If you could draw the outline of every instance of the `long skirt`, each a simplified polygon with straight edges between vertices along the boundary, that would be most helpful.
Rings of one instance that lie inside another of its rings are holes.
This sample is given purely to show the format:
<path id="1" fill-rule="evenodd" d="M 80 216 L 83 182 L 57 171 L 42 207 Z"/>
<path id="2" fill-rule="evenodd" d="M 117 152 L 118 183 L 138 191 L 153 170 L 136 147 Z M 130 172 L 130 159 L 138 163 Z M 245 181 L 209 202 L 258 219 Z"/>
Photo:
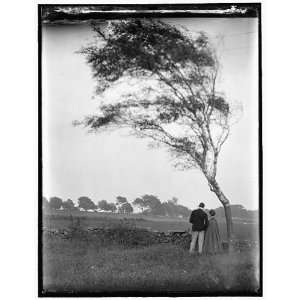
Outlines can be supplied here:
<path id="1" fill-rule="evenodd" d="M 208 227 L 205 233 L 204 241 L 202 251 L 203 249 L 203 254 L 209 255 L 213 255 L 221 252 L 222 250 L 221 242 L 218 225 L 217 221 L 214 219 L 210 219 Z"/>

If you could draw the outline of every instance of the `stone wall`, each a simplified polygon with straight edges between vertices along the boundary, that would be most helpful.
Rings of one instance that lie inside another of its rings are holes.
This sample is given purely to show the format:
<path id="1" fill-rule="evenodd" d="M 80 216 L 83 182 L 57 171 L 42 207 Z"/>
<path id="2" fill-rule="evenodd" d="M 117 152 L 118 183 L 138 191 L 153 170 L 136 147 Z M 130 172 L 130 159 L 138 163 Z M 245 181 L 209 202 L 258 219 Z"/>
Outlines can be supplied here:
<path id="1" fill-rule="evenodd" d="M 44 228 L 44 232 L 46 236 L 63 238 L 64 239 L 75 239 L 73 238 L 93 239 L 96 241 L 110 242 L 130 246 L 146 246 L 156 244 L 171 244 L 178 245 L 188 250 L 191 239 L 191 233 L 184 231 L 178 231 L 160 232 L 134 228 L 91 228 L 83 229 L 79 228 L 59 229 L 52 230 Z M 241 240 L 236 240 L 234 243 L 234 250 L 241 251 L 252 249 L 258 247 L 258 243 L 253 241 Z M 222 246 L 225 251 L 228 247 L 227 242 L 223 241 Z"/>

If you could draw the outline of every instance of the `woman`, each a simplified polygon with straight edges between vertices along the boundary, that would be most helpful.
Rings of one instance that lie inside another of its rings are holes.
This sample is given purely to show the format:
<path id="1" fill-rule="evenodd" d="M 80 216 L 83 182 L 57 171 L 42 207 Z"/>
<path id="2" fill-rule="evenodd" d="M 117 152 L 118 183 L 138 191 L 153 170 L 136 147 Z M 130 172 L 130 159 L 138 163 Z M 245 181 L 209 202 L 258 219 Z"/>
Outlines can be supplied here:
<path id="1" fill-rule="evenodd" d="M 203 246 L 203 254 L 208 255 L 213 255 L 221 252 L 222 250 L 221 242 L 220 237 L 219 231 L 218 224 L 215 218 L 215 214 L 216 214 L 214 210 L 210 210 L 209 213 L 209 223 L 206 231 L 205 234 Z"/>

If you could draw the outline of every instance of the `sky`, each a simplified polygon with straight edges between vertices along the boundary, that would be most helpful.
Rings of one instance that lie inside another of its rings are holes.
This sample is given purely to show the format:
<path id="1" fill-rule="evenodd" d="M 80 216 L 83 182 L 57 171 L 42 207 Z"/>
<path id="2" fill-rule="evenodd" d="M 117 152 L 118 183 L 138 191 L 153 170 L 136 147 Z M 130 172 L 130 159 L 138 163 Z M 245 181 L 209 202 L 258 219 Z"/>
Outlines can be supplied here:
<path id="1" fill-rule="evenodd" d="M 152 194 L 158 196 L 162 202 L 177 196 L 181 204 L 193 209 L 201 202 L 205 202 L 208 208 L 220 207 L 220 202 L 210 190 L 201 170 L 180 171 L 173 168 L 169 154 L 163 149 L 148 149 L 146 140 L 129 136 L 125 130 L 94 134 L 87 133 L 85 129 L 72 126 L 72 122 L 95 112 L 99 103 L 95 94 L 95 82 L 92 77 L 90 68 L 81 54 L 76 53 L 81 47 L 87 45 L 94 37 L 88 25 L 44 25 L 42 33 L 42 81 L 43 163 L 43 195 L 48 198 L 56 195 L 66 201 L 70 197 L 75 203 L 80 196 L 88 196 L 96 203 L 103 199 L 113 203 L 118 195 L 125 196 L 130 201 L 145 194 Z M 240 204 L 249 209 L 257 209 L 259 204 L 258 191 L 258 51 L 257 43 L 258 31 L 257 19 L 237 18 L 196 18 L 180 19 L 162 19 L 175 25 L 186 27 L 193 35 L 200 31 L 205 31 L 217 49 L 221 66 L 221 73 L 217 84 L 219 88 L 231 102 L 243 106 L 243 112 L 238 122 L 232 127 L 230 136 L 223 146 L 219 158 L 217 179 L 223 191 L 232 204 Z M 112 93 L 115 97 L 123 92 L 116 88 Z"/>

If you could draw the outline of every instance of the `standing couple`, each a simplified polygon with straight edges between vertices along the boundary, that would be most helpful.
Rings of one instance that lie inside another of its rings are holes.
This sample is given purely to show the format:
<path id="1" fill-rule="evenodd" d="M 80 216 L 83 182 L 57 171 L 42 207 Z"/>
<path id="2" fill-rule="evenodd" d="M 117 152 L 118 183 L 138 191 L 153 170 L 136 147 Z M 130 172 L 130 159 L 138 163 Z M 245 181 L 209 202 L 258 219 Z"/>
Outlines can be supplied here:
<path id="1" fill-rule="evenodd" d="M 219 231 L 218 224 L 215 218 L 215 214 L 216 214 L 214 210 L 209 210 L 209 218 L 204 209 L 205 206 L 204 203 L 200 203 L 198 209 L 192 211 L 189 222 L 192 224 L 192 238 L 190 246 L 190 253 L 194 253 L 196 246 L 198 240 L 198 248 L 199 254 L 212 255 L 220 253 L 222 249 Z"/>

